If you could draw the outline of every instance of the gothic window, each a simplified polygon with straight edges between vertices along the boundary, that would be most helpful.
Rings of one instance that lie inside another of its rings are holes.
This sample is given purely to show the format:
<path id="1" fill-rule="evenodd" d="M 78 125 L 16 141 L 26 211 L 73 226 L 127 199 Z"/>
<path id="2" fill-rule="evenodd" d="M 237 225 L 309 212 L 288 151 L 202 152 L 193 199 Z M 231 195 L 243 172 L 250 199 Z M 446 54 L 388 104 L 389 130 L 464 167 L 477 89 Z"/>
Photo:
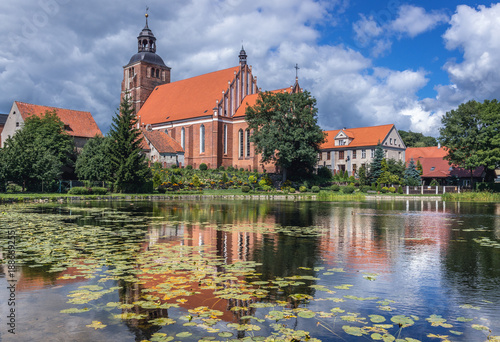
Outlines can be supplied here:
<path id="1" fill-rule="evenodd" d="M 205 126 L 202 124 L 200 127 L 200 153 L 204 153 L 205 151 Z"/>
<path id="2" fill-rule="evenodd" d="M 244 155 L 244 138 L 243 131 L 241 128 L 238 133 L 239 135 L 239 156 L 241 159 Z"/>
<path id="3" fill-rule="evenodd" d="M 224 137 L 223 136 L 224 141 L 223 139 L 224 147 L 224 154 L 227 154 L 227 125 L 224 125 L 224 129 L 223 131 Z"/>
<path id="4" fill-rule="evenodd" d="M 248 128 L 246 131 L 246 157 L 250 157 L 250 131 Z"/>

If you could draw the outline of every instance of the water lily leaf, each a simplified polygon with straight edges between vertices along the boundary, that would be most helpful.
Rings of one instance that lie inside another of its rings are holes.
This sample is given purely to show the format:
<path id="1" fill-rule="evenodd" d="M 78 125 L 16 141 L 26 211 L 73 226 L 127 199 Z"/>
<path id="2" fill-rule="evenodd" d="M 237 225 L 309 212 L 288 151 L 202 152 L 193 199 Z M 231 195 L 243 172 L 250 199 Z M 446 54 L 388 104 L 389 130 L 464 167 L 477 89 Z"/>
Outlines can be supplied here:
<path id="1" fill-rule="evenodd" d="M 450 334 L 451 333 L 455 335 L 461 335 L 464 333 L 452 330 L 450 330 Z"/>
<path id="2" fill-rule="evenodd" d="M 468 309 L 480 310 L 482 308 L 475 306 L 473 306 L 469 304 L 466 304 L 458 306 L 461 308 Z"/>
<path id="3" fill-rule="evenodd" d="M 92 324 L 86 325 L 86 327 L 88 327 L 93 328 L 97 330 L 98 329 L 102 329 L 106 327 L 108 325 L 105 325 L 98 321 L 92 321 Z"/>
<path id="4" fill-rule="evenodd" d="M 353 285 L 348 284 L 345 284 L 343 285 L 336 286 L 333 288 L 345 290 L 349 290 Z"/>
<path id="5" fill-rule="evenodd" d="M 177 321 L 174 320 L 169 318 L 156 318 L 158 319 L 149 320 L 148 323 L 152 323 L 150 324 L 161 326 L 173 324 Z"/>
<path id="6" fill-rule="evenodd" d="M 434 338 L 438 338 L 442 340 L 444 342 L 452 342 L 447 338 L 450 336 L 446 335 L 430 334 L 428 334 L 427 337 Z"/>
<path id="7" fill-rule="evenodd" d="M 469 322 L 474 320 L 472 318 L 458 317 L 456 320 L 460 322 Z"/>
<path id="8" fill-rule="evenodd" d="M 450 324 L 445 323 L 447 320 L 438 315 L 433 314 L 428 318 L 426 318 L 427 321 L 431 323 L 432 326 L 441 326 L 445 328 L 449 328 L 454 327 Z"/>
<path id="9" fill-rule="evenodd" d="M 303 311 L 299 311 L 297 315 L 300 317 L 305 318 L 312 318 L 316 316 L 316 313 L 310 310 L 305 310 Z"/>
<path id="10" fill-rule="evenodd" d="M 369 319 L 370 317 L 371 322 L 376 323 L 381 323 L 386 321 L 386 318 L 384 316 L 378 315 L 369 315 Z"/>
<path id="11" fill-rule="evenodd" d="M 343 313 L 346 311 L 344 310 L 343 310 L 338 307 L 331 309 L 330 311 L 334 313 Z"/>
<path id="12" fill-rule="evenodd" d="M 347 334 L 355 336 L 362 336 L 367 334 L 364 330 L 358 327 L 356 327 L 344 325 L 342 328 Z"/>
<path id="13" fill-rule="evenodd" d="M 273 311 L 269 311 L 269 312 L 266 316 L 266 318 L 273 320 L 279 321 L 280 320 L 284 318 L 284 315 L 282 311 L 281 311 L 271 310 Z"/>
<path id="14" fill-rule="evenodd" d="M 192 333 L 188 332 L 182 332 L 177 334 L 176 333 L 176 337 L 180 338 L 184 338 L 188 337 L 192 335 Z"/>
<path id="15" fill-rule="evenodd" d="M 151 336 L 151 342 L 168 342 L 174 340 L 174 337 L 172 336 L 167 336 L 167 334 L 163 333 L 156 333 Z"/>
<path id="16" fill-rule="evenodd" d="M 404 328 L 407 327 L 411 326 L 415 323 L 414 322 L 410 317 L 407 317 L 403 315 L 396 315 L 391 318 L 391 321 L 399 325 Z"/>
<path id="17" fill-rule="evenodd" d="M 225 338 L 228 338 L 233 336 L 233 333 L 229 332 L 222 332 L 218 333 L 218 336 Z"/>
<path id="18" fill-rule="evenodd" d="M 76 308 L 69 308 L 71 309 L 66 309 L 59 311 L 62 313 L 78 313 L 90 311 L 90 309 L 88 308 L 84 308 L 80 309 Z"/>
<path id="19" fill-rule="evenodd" d="M 483 325 L 476 324 L 472 324 L 472 328 L 478 330 L 483 330 L 488 331 L 491 330 L 487 327 Z"/>

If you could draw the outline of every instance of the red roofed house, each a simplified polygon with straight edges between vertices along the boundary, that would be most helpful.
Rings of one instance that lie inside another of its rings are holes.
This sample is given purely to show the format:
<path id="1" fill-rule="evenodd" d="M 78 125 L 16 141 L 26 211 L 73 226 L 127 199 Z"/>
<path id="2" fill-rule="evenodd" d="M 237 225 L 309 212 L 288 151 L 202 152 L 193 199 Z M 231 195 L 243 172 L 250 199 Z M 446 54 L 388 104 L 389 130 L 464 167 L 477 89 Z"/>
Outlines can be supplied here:
<path id="1" fill-rule="evenodd" d="M 406 151 L 406 163 L 409 163 L 412 157 L 416 165 L 418 160 L 422 166 L 423 173 L 421 177 L 423 185 L 429 185 L 432 180 L 436 180 L 441 185 L 449 185 L 470 186 L 471 176 L 471 172 L 462 168 L 451 165 L 444 158 L 447 154 L 446 147 L 435 146 L 431 147 L 422 147 L 408 148 Z M 481 166 L 475 169 L 472 176 L 473 181 L 484 181 L 486 174 L 484 167 Z"/>
<path id="2" fill-rule="evenodd" d="M 161 57 L 156 54 L 156 39 L 150 29 L 146 17 L 146 25 L 138 37 L 138 53 L 132 56 L 128 64 L 124 66 L 124 79 L 122 83 L 122 97 L 128 93 L 135 107 L 141 126 L 147 125 L 153 131 L 162 131 L 178 143 L 184 151 L 182 166 L 191 164 L 195 169 L 203 162 L 210 168 L 225 167 L 231 166 L 248 170 L 263 169 L 259 162 L 259 156 L 254 153 L 253 143 L 249 140 L 251 134 L 245 120 L 245 108 L 249 105 L 254 104 L 258 93 L 257 78 L 252 75 L 252 68 L 247 63 L 247 56 L 243 47 L 240 52 L 238 66 L 170 83 L 170 68 L 165 65 Z M 297 81 L 295 85 L 288 91 L 300 91 Z M 274 171 L 274 165 L 267 165 L 268 171 Z"/>
<path id="3" fill-rule="evenodd" d="M 143 137 L 142 146 L 143 151 L 150 162 L 160 162 L 164 168 L 172 165 L 176 165 L 178 166 L 184 164 L 184 150 L 177 141 L 176 141 L 163 131 L 158 130 L 154 131 L 148 128 L 142 128 L 141 131 Z"/>
<path id="4" fill-rule="evenodd" d="M 74 138 L 75 145 L 78 151 L 82 149 L 87 140 L 97 135 L 102 135 L 90 112 L 86 112 L 74 110 L 36 105 L 15 101 L 12 106 L 1 135 L 1 140 L 2 148 L 7 138 L 13 136 L 17 130 L 21 129 L 24 122 L 30 115 L 41 115 L 48 111 L 55 111 L 57 115 L 64 124 L 67 133 Z"/>
<path id="5" fill-rule="evenodd" d="M 376 146 L 380 142 L 384 150 L 386 159 L 394 159 L 398 161 L 404 161 L 406 147 L 396 128 L 393 124 L 386 125 L 356 128 L 345 128 L 340 130 L 326 131 L 326 142 L 320 146 L 321 151 L 318 163 L 318 167 L 326 166 L 333 171 L 348 171 L 349 176 L 357 174 L 355 173 L 362 165 L 366 167 L 373 159 Z"/>

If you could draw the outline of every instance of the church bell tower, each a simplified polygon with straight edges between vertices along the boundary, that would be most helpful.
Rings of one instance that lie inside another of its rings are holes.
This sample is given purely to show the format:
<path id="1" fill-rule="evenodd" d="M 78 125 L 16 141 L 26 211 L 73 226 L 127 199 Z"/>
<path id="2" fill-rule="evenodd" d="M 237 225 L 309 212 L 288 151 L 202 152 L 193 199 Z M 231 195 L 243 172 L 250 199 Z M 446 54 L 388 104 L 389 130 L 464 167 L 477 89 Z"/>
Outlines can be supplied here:
<path id="1" fill-rule="evenodd" d="M 168 83 L 170 83 L 170 73 L 171 69 L 166 65 L 160 56 L 156 54 L 156 38 L 148 26 L 148 15 L 146 12 L 146 25 L 137 37 L 138 47 L 138 52 L 132 56 L 128 64 L 123 67 L 124 73 L 121 89 L 121 101 L 127 93 L 131 99 L 132 105 L 136 113 L 138 112 L 156 86 Z"/>

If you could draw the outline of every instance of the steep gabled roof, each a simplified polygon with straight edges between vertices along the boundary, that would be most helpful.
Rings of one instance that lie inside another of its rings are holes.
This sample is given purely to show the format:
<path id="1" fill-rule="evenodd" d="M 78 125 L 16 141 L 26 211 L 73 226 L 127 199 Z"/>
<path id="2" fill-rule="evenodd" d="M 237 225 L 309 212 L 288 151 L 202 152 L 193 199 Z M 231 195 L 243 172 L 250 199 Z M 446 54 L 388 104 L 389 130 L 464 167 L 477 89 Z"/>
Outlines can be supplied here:
<path id="1" fill-rule="evenodd" d="M 237 110 L 233 118 L 245 117 L 246 113 L 246 108 L 250 107 L 255 106 L 259 93 L 254 93 L 256 94 L 252 94 L 245 96 L 240 107 Z M 282 93 L 289 92 L 292 90 L 289 88 L 282 88 L 284 89 L 280 89 L 269 91 L 272 93 Z"/>
<path id="2" fill-rule="evenodd" d="M 102 134 L 90 112 L 80 111 L 60 108 L 37 105 L 15 101 L 15 103 L 24 121 L 25 119 L 32 115 L 38 115 L 45 114 L 46 111 L 55 111 L 57 115 L 64 124 L 68 126 L 66 130 L 69 135 L 76 137 L 92 138 L 96 135 L 102 135 Z"/>
<path id="3" fill-rule="evenodd" d="M 140 129 L 143 135 L 148 142 L 152 144 L 157 151 L 162 154 L 165 153 L 169 153 L 173 154 L 178 153 L 184 153 L 184 149 L 182 148 L 180 144 L 167 134 L 165 132 L 157 130 L 149 131 L 145 129 Z M 142 146 L 144 150 L 149 150 L 149 147 L 147 143 L 145 145 L 144 142 Z"/>
<path id="4" fill-rule="evenodd" d="M 141 123 L 148 124 L 156 124 L 165 122 L 174 121 L 209 115 L 213 115 L 213 109 L 216 105 L 216 100 L 222 99 L 222 91 L 228 90 L 228 81 L 234 80 L 234 73 L 240 71 L 240 66 L 231 68 L 210 73 L 158 86 L 153 91 L 138 113 L 141 118 Z"/>
<path id="5" fill-rule="evenodd" d="M 394 127 L 394 124 L 390 124 L 386 125 L 346 129 L 340 130 L 325 131 L 326 135 L 326 142 L 319 146 L 323 150 L 328 149 L 343 149 L 355 147 L 374 146 L 383 142 L 390 132 Z M 348 145 L 335 146 L 335 138 L 341 130 L 350 138 L 353 139 Z"/>

